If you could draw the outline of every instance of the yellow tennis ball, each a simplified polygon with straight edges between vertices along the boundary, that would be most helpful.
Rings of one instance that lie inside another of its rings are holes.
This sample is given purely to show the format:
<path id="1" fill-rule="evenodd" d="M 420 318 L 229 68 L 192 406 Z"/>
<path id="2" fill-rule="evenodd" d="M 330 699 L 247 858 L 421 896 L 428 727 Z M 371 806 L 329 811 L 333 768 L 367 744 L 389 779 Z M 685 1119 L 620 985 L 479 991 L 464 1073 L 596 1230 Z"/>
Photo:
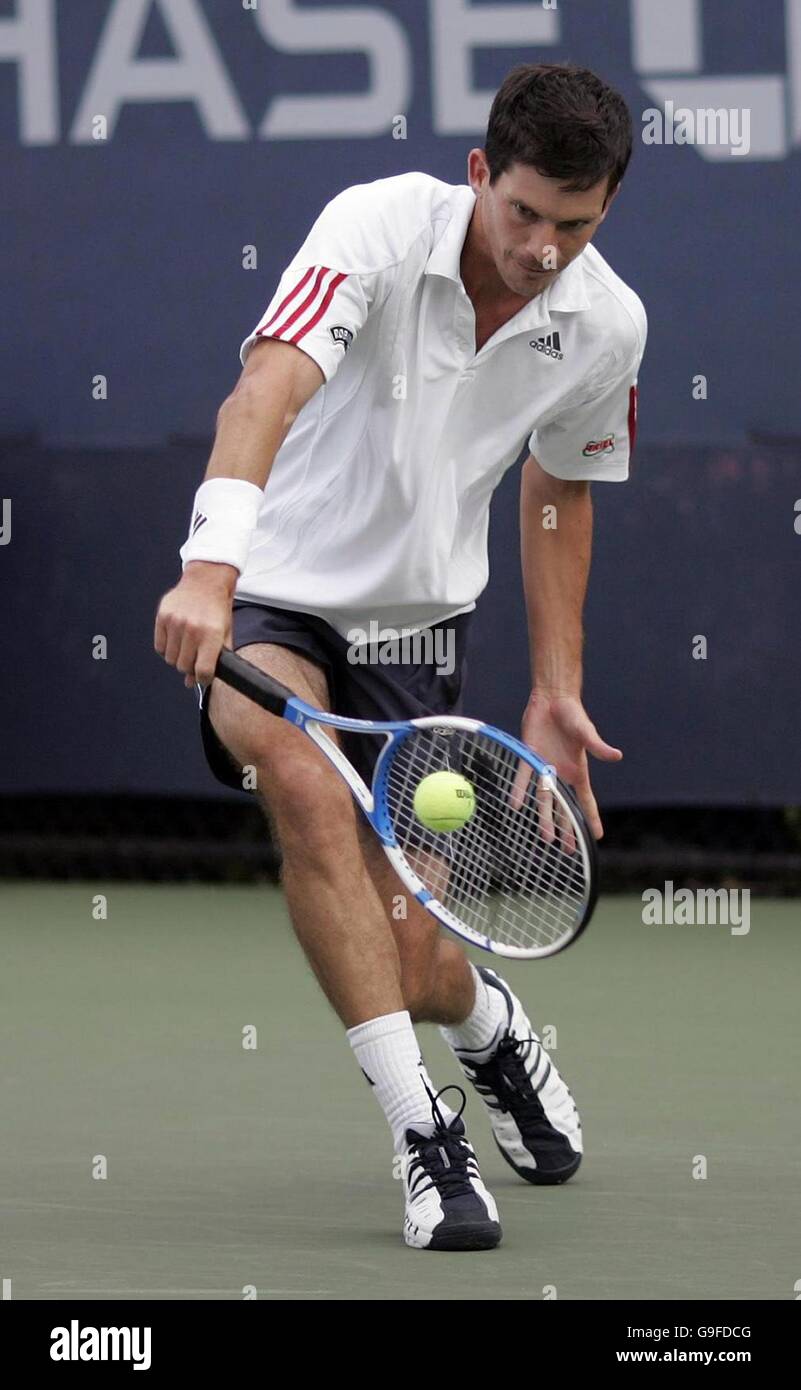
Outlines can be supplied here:
<path id="1" fill-rule="evenodd" d="M 424 777 L 416 788 L 413 805 L 416 817 L 427 829 L 439 832 L 449 832 L 459 829 L 468 821 L 475 811 L 475 795 L 471 783 L 459 774 L 447 771 L 440 771 Z"/>

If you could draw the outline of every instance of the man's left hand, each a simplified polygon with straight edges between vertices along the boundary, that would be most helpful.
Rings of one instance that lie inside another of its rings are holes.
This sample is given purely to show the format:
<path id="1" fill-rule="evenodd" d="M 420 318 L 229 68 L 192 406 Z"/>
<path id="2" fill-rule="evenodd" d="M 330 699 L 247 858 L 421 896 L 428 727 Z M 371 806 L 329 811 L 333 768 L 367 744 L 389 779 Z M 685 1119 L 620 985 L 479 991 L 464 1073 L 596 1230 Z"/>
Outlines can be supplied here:
<path id="1" fill-rule="evenodd" d="M 603 827 L 590 783 L 588 765 L 588 754 L 602 761 L 619 762 L 624 753 L 603 740 L 584 709 L 580 697 L 534 689 L 523 716 L 521 733 L 523 741 L 541 757 L 554 765 L 561 780 L 572 786 L 593 835 L 597 840 L 603 836 Z"/>

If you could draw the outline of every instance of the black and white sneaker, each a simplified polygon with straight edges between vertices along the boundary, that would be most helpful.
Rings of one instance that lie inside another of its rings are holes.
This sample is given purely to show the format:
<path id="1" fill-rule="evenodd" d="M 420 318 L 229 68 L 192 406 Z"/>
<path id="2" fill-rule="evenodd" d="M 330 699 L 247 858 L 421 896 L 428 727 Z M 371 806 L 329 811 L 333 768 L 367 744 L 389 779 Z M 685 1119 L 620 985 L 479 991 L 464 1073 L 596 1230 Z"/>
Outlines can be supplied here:
<path id="1" fill-rule="evenodd" d="M 500 1243 L 502 1233 L 495 1201 L 482 1182 L 474 1150 L 465 1137 L 465 1127 L 461 1118 L 466 1102 L 465 1093 L 458 1087 L 448 1088 L 458 1090 L 462 1102 L 460 1110 L 446 1121 L 438 1104 L 442 1091 L 432 1098 L 433 1123 L 407 1129 L 403 1169 L 406 1207 L 403 1232 L 406 1244 L 417 1249 L 456 1251 L 492 1249 Z"/>
<path id="2" fill-rule="evenodd" d="M 551 1185 L 563 1183 L 575 1173 L 581 1161 L 583 1148 L 580 1118 L 571 1094 L 534 1031 L 521 1003 L 497 974 L 485 966 L 478 971 L 488 987 L 499 990 L 506 1003 L 508 1022 L 493 1053 L 486 1059 L 478 1061 L 473 1053 L 460 1049 L 455 1051 L 464 1071 L 488 1107 L 495 1140 L 502 1155 L 519 1176 L 532 1184 Z"/>

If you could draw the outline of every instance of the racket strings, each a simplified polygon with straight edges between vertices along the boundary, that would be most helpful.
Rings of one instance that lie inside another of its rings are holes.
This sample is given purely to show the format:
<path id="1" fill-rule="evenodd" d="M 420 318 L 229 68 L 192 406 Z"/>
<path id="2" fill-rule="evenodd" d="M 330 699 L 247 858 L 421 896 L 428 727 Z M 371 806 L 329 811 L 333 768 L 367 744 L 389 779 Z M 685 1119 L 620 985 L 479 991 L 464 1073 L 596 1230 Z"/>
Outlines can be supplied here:
<path id="1" fill-rule="evenodd" d="M 517 810 L 511 800 L 520 761 L 515 753 L 486 732 L 418 728 L 394 746 L 386 772 L 385 801 L 399 847 L 425 886 L 475 938 L 525 950 L 548 947 L 571 935 L 582 920 L 589 891 L 589 876 L 577 823 L 568 802 L 557 787 L 553 793 L 556 823 L 555 839 L 549 840 L 542 834 L 539 779 L 533 773 Z M 470 781 L 475 792 L 476 811 L 461 829 L 448 833 L 430 830 L 417 819 L 412 805 L 416 788 L 423 778 L 437 771 L 458 772 Z"/>

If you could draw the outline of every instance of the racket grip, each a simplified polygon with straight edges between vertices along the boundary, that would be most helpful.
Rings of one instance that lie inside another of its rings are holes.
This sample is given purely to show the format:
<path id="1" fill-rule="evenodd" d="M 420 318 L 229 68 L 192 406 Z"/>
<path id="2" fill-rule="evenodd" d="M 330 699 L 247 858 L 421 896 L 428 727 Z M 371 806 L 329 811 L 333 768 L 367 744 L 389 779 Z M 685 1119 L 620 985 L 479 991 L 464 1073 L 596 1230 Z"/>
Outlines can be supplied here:
<path id="1" fill-rule="evenodd" d="M 294 697 L 294 692 L 254 665 L 230 650 L 223 648 L 219 656 L 215 672 L 216 677 L 269 712 L 279 716 L 283 715 L 288 701 Z"/>

